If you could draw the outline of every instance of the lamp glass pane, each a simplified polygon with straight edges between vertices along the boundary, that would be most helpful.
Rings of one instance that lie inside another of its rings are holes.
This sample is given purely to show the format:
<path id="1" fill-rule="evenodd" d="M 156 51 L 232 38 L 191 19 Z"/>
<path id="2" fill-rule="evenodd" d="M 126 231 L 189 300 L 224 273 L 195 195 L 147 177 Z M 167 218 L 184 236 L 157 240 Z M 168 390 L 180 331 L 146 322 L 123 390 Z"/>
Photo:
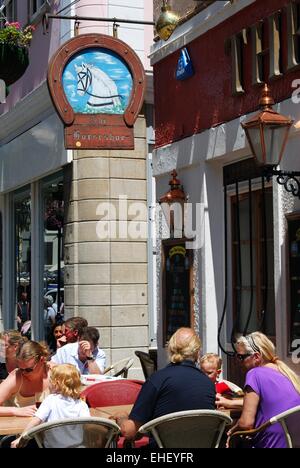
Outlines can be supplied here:
<path id="1" fill-rule="evenodd" d="M 280 163 L 280 158 L 282 147 L 285 137 L 287 130 L 287 126 L 264 126 L 264 134 L 266 153 L 265 157 L 266 159 L 264 163 L 265 165 L 269 165 L 276 166 Z"/>
<path id="2" fill-rule="evenodd" d="M 246 134 L 250 143 L 251 141 L 252 148 L 251 148 L 254 152 L 254 156 L 255 156 L 259 164 L 264 164 L 263 149 L 262 145 L 260 127 L 251 127 L 253 128 L 248 128 L 248 132 Z"/>

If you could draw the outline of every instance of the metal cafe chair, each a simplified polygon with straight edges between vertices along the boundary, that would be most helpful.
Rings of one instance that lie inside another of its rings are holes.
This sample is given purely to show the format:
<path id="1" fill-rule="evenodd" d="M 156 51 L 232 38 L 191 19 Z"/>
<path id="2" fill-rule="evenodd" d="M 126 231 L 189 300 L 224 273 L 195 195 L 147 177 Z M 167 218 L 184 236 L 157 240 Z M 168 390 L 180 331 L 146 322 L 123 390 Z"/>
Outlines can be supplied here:
<path id="1" fill-rule="evenodd" d="M 104 370 L 104 374 L 110 373 L 111 376 L 115 377 L 120 376 L 126 378 L 127 378 L 129 369 L 132 365 L 134 361 L 132 358 L 126 358 L 121 360 L 120 360 L 112 364 Z"/>
<path id="2" fill-rule="evenodd" d="M 96 417 L 89 417 L 87 418 L 80 418 L 68 419 L 44 423 L 29 430 L 22 434 L 18 448 L 23 448 L 27 446 L 28 442 L 34 440 L 39 448 L 103 448 L 116 447 L 116 442 L 117 438 L 120 433 L 120 427 L 113 421 L 108 419 Z"/>
<path id="3" fill-rule="evenodd" d="M 135 355 L 139 358 L 140 362 L 144 375 L 145 379 L 149 378 L 157 369 L 157 367 L 155 361 L 151 358 L 149 354 L 141 351 L 135 351 Z"/>
<path id="4" fill-rule="evenodd" d="M 159 448 L 218 448 L 226 426 L 232 424 L 232 419 L 227 415 L 219 411 L 213 410 L 190 410 L 172 413 L 156 418 L 141 426 L 139 430 L 140 434 L 150 433 L 155 440 Z"/>
<path id="5" fill-rule="evenodd" d="M 238 431 L 232 434 L 230 438 L 230 445 L 232 448 L 234 440 L 238 437 L 243 440 L 243 439 L 251 443 L 251 438 L 271 426 L 278 423 L 281 425 L 285 435 L 287 444 L 287 448 L 300 448 L 300 433 L 299 429 L 300 425 L 300 406 L 296 406 L 271 418 L 263 424 L 257 428 L 252 430 L 242 431 Z"/>

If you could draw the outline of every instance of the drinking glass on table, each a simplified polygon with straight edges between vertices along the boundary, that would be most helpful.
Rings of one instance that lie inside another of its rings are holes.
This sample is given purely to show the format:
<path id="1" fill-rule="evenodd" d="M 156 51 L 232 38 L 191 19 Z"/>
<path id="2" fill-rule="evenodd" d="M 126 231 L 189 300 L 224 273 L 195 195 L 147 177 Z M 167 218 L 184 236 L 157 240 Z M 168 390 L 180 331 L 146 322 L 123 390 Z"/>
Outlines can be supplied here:
<path id="1" fill-rule="evenodd" d="M 44 398 L 44 392 L 36 392 L 35 395 L 35 405 L 37 409 L 39 408 Z"/>

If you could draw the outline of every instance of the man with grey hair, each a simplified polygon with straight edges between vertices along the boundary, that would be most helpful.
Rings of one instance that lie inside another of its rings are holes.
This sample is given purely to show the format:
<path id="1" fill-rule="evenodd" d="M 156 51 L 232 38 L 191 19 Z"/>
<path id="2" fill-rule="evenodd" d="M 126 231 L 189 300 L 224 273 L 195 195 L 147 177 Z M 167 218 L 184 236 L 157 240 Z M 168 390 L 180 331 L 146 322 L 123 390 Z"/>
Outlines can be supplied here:
<path id="1" fill-rule="evenodd" d="M 117 422 L 121 427 L 122 433 L 126 439 L 134 439 L 137 432 L 140 427 L 147 422 L 153 419 L 173 412 L 198 409 L 207 409 L 211 410 L 215 409 L 215 390 L 214 385 L 204 373 L 195 366 L 198 359 L 201 343 L 199 338 L 193 329 L 189 328 L 179 328 L 171 338 L 168 347 L 170 362 L 166 367 L 153 374 L 144 384 L 132 410 L 129 416 L 124 413 L 119 413 L 115 418 Z"/>

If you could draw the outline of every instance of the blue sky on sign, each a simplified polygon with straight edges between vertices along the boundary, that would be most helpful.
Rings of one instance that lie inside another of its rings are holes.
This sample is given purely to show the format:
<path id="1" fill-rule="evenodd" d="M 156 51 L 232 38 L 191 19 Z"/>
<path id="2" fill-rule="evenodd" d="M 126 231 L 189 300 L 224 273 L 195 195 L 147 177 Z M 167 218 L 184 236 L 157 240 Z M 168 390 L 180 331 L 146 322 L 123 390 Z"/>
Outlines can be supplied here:
<path id="1" fill-rule="evenodd" d="M 64 91 L 69 102 L 75 112 L 84 113 L 103 113 L 122 114 L 128 105 L 133 85 L 133 80 L 129 69 L 123 60 L 118 55 L 111 51 L 102 48 L 96 49 L 93 48 L 82 51 L 74 56 L 66 66 L 63 73 L 63 85 Z M 81 72 L 82 81 L 78 85 L 78 71 Z M 89 75 L 92 79 L 91 83 L 86 72 L 89 68 Z M 78 92 L 79 88 L 86 90 L 80 94 Z M 110 96 L 118 96 L 111 100 Z M 98 97 L 100 97 L 106 96 L 105 100 Z"/>

